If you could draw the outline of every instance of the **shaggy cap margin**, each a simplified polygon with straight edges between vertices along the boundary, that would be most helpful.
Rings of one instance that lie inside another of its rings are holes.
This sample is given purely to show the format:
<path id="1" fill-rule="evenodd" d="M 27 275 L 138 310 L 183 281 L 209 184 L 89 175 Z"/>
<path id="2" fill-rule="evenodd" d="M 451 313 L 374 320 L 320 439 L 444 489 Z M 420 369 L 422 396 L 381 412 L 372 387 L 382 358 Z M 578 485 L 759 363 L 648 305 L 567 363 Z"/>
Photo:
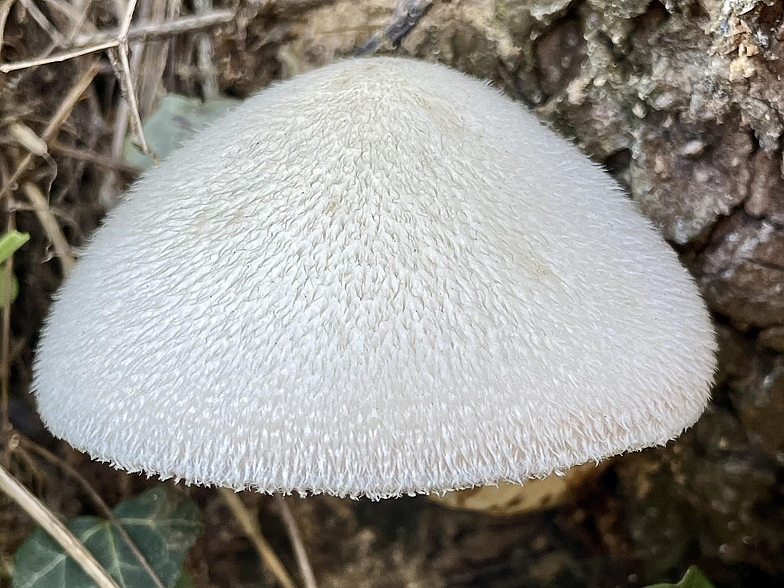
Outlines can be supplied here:
<path id="1" fill-rule="evenodd" d="M 670 248 L 604 172 L 520 107 L 479 81 L 441 66 L 403 59 L 375 58 L 338 63 L 278 84 L 245 102 L 140 179 L 100 228 L 54 302 L 36 357 L 34 387 L 44 424 L 75 447 L 123 469 L 200 483 L 275 492 L 309 492 L 377 498 L 537 477 L 626 451 L 665 443 L 693 424 L 708 402 L 716 344 L 709 317 L 693 281 Z"/>

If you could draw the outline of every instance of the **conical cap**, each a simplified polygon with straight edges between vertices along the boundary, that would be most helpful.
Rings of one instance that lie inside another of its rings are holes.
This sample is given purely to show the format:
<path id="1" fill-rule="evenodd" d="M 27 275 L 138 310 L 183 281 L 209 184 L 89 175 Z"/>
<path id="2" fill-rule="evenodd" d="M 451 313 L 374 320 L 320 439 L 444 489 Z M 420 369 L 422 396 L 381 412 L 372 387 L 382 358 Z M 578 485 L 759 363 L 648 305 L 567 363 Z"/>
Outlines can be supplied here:
<path id="1" fill-rule="evenodd" d="M 38 350 L 34 384 L 42 418 L 51 431 L 92 456 L 125 469 L 231 487 L 382 497 L 539 476 L 628 450 L 664 443 L 697 420 L 708 399 L 716 346 L 709 317 L 693 282 L 668 245 L 607 175 L 525 110 L 485 84 L 444 67 L 405 59 L 378 58 L 341 62 L 276 85 L 244 103 L 139 180 L 99 230 L 56 298 Z"/>

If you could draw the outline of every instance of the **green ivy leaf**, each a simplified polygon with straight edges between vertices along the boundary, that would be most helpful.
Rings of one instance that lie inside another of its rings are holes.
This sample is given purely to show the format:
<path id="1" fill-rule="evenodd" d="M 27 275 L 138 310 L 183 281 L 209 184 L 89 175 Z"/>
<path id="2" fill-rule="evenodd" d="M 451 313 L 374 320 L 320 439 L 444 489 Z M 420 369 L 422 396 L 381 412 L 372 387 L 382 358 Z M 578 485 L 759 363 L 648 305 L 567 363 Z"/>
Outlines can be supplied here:
<path id="1" fill-rule="evenodd" d="M 687 571 L 681 581 L 676 584 L 658 584 L 647 587 L 649 588 L 714 588 L 713 584 L 708 579 L 699 568 L 695 566 L 691 566 Z"/>
<path id="2" fill-rule="evenodd" d="M 28 233 L 23 233 L 13 230 L 4 234 L 0 239 L 0 305 L 4 304 L 7 296 L 6 291 L 7 284 L 5 278 L 5 261 L 17 250 L 28 241 L 30 237 Z M 9 302 L 13 303 L 18 294 L 18 282 L 15 276 L 11 276 L 10 291 L 8 298 Z"/>
<path id="3" fill-rule="evenodd" d="M 23 233 L 13 230 L 4 234 L 0 240 L 0 263 L 5 261 L 17 250 L 28 241 L 30 237 L 28 233 Z"/>
<path id="4" fill-rule="evenodd" d="M 116 517 L 167 588 L 173 588 L 182 576 L 182 564 L 187 552 L 201 533 L 203 525 L 198 507 L 186 496 L 162 484 L 116 506 L 114 510 Z M 72 558 L 68 556 L 52 538 L 41 529 L 37 529 L 16 551 L 12 588 L 96 588 L 95 584 Z M 90 515 L 72 519 L 67 526 L 88 549 L 122 588 L 155 588 L 155 584 L 114 526 L 107 520 Z"/>
<path id="5" fill-rule="evenodd" d="M 6 299 L 6 282 L 3 278 L 6 267 L 4 263 L 0 265 L 0 305 L 1 307 Z M 17 299 L 19 287 L 16 277 L 12 275 L 10 282 L 11 290 L 8 299 L 11 304 Z"/>

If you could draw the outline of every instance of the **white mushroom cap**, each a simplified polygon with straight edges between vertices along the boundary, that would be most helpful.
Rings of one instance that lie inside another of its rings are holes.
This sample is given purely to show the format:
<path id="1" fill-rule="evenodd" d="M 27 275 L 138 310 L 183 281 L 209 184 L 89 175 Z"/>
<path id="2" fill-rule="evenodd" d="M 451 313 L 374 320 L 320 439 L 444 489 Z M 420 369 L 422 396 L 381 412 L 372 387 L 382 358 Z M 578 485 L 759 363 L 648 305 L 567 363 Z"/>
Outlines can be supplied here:
<path id="1" fill-rule="evenodd" d="M 441 66 L 395 58 L 343 61 L 264 90 L 198 136 L 139 181 L 100 229 L 56 299 L 38 351 L 34 384 L 43 420 L 53 433 L 92 455 L 124 469 L 230 487 L 382 497 L 537 477 L 589 461 L 669 441 L 696 420 L 707 403 L 716 347 L 708 315 L 693 282 L 673 252 L 609 177 L 525 110 L 481 82 Z"/>

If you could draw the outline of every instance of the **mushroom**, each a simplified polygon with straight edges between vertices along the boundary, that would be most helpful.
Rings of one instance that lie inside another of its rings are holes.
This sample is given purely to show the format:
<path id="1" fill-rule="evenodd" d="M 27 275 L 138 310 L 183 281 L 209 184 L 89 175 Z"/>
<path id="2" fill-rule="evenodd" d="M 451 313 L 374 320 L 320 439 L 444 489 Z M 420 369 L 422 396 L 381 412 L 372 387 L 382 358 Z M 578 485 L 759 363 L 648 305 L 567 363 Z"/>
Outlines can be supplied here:
<path id="1" fill-rule="evenodd" d="M 98 231 L 56 297 L 36 355 L 34 385 L 41 417 L 52 433 L 95 458 L 132 472 L 232 488 L 378 498 L 529 479 L 627 451 L 666 443 L 695 422 L 707 404 L 714 366 L 715 339 L 709 316 L 694 283 L 672 250 L 608 175 L 520 106 L 480 81 L 442 66 L 406 59 L 385 57 L 343 61 L 272 86 L 201 132 L 139 180 Z"/>

